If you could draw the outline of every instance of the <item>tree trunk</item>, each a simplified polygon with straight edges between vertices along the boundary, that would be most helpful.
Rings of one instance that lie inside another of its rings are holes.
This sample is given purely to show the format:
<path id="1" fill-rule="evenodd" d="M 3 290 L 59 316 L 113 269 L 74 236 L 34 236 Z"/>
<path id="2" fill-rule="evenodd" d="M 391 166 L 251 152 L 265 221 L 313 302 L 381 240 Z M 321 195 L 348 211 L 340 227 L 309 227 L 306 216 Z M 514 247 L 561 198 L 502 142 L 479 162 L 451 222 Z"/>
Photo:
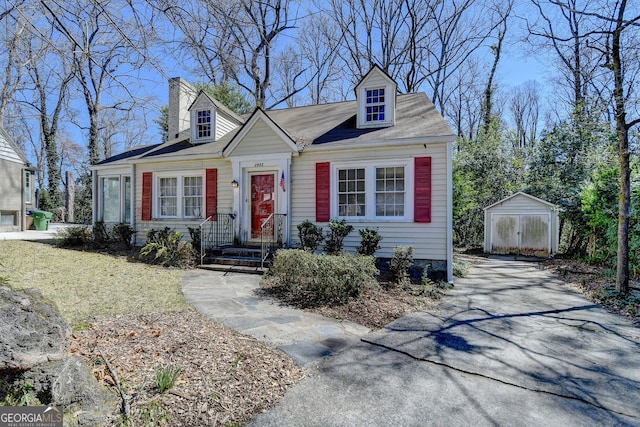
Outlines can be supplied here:
<path id="1" fill-rule="evenodd" d="M 614 94 L 616 109 L 615 113 L 618 142 L 618 152 L 620 171 L 620 190 L 619 194 L 617 267 L 616 290 L 621 293 L 629 293 L 629 228 L 631 193 L 630 172 L 630 157 L 628 133 L 628 126 L 626 122 L 625 100 L 623 91 L 624 79 L 621 61 L 620 43 L 621 33 L 623 29 L 623 18 L 627 0 L 622 0 L 619 10 L 615 29 L 613 33 L 611 51 L 615 85 Z"/>

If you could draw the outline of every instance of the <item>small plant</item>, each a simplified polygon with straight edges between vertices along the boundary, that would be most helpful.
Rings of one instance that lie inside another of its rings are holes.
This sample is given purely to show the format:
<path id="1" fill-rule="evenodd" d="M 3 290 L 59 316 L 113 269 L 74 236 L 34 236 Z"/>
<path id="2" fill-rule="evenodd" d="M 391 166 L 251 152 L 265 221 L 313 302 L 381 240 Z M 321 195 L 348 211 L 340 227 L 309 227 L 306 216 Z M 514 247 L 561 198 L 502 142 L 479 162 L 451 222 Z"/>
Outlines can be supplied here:
<path id="1" fill-rule="evenodd" d="M 439 281 L 435 282 L 429 278 L 429 272 L 431 267 L 432 266 L 428 265 L 424 267 L 421 278 L 421 287 L 420 294 L 436 300 L 440 299 L 445 294 L 447 290 L 452 288 L 454 286 L 451 284 L 443 281 Z"/>
<path id="2" fill-rule="evenodd" d="M 129 250 L 133 248 L 133 239 L 132 239 L 135 234 L 135 230 L 127 224 L 121 223 L 113 227 L 115 228 L 113 230 L 118 237 L 118 238 Z"/>
<path id="3" fill-rule="evenodd" d="M 356 250 L 357 254 L 373 256 L 380 247 L 379 243 L 382 239 L 377 229 L 364 228 L 359 230 L 359 233 L 361 237 L 361 242 L 360 246 Z"/>
<path id="4" fill-rule="evenodd" d="M 324 240 L 322 228 L 316 225 L 309 220 L 305 220 L 300 224 L 297 225 L 300 249 L 311 252 L 315 252 L 319 246 Z"/>
<path id="5" fill-rule="evenodd" d="M 201 245 L 201 229 L 198 227 L 187 227 L 188 229 L 192 244 L 194 250 L 200 251 Z"/>
<path id="6" fill-rule="evenodd" d="M 457 277 L 461 277 L 463 278 L 467 276 L 469 272 L 471 266 L 468 262 L 460 260 L 454 259 L 452 265 L 453 271 L 453 275 Z"/>
<path id="7" fill-rule="evenodd" d="M 150 229 L 147 234 L 147 243 L 140 251 L 140 256 L 144 259 L 158 263 L 164 266 L 177 266 L 177 267 L 190 265 L 193 261 L 192 250 L 192 246 L 189 242 L 182 241 L 182 235 L 180 232 L 171 230 L 168 226 L 160 230 Z"/>
<path id="8" fill-rule="evenodd" d="M 353 226 L 346 223 L 346 220 L 342 219 L 342 220 L 333 219 L 329 221 L 329 231 L 327 232 L 324 249 L 327 254 L 338 254 L 342 251 L 344 238 L 353 231 Z"/>
<path id="9" fill-rule="evenodd" d="M 96 221 L 93 227 L 93 242 L 98 245 L 107 243 L 110 239 L 109 234 L 107 231 L 105 223 L 102 221 Z"/>
<path id="10" fill-rule="evenodd" d="M 413 263 L 413 254 L 414 250 L 412 246 L 396 246 L 394 249 L 393 255 L 390 261 L 390 269 L 396 283 L 400 285 L 408 285 L 410 282 L 408 270 Z"/>
<path id="11" fill-rule="evenodd" d="M 156 374 L 156 386 L 160 393 L 161 394 L 170 389 L 174 387 L 179 376 L 182 372 L 182 370 L 176 367 L 172 366 L 164 366 L 157 369 Z"/>
<path id="12" fill-rule="evenodd" d="M 29 406 L 41 403 L 34 395 L 34 386 L 28 382 L 19 385 L 14 388 L 10 389 L 5 396 L 3 401 L 0 401 L 0 406 Z"/>

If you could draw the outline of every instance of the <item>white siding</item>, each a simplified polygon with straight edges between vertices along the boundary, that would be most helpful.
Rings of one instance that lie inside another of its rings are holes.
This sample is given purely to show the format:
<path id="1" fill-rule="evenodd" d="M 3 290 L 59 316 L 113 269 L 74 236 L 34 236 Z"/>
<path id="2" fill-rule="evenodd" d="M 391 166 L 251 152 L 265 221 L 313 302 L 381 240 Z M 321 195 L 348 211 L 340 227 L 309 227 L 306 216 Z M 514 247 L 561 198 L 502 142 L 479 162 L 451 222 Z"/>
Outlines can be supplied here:
<path id="1" fill-rule="evenodd" d="M 0 159 L 18 163 L 23 164 L 23 161 L 20 156 L 15 150 L 11 144 L 0 134 Z"/>
<path id="2" fill-rule="evenodd" d="M 291 148 L 262 120 L 258 120 L 253 127 L 252 127 L 233 151 L 233 156 L 252 155 L 260 154 L 264 155 L 280 153 L 291 152 Z"/>
<path id="3" fill-rule="evenodd" d="M 227 115 L 223 113 L 219 110 L 216 110 L 215 122 L 216 122 L 215 128 L 216 130 L 216 141 L 234 129 L 239 126 L 236 123 L 236 122 L 227 117 Z"/>
<path id="4" fill-rule="evenodd" d="M 139 164 L 136 168 L 135 193 L 136 243 L 143 244 L 146 240 L 146 234 L 149 229 L 169 227 L 181 232 L 185 240 L 189 240 L 189 234 L 188 227 L 197 227 L 204 219 L 153 219 L 149 221 L 141 221 L 142 185 L 142 176 L 143 172 L 161 173 L 170 172 L 181 173 L 189 171 L 195 171 L 204 173 L 205 169 L 213 168 L 217 169 L 217 203 L 218 211 L 231 212 L 233 204 L 233 190 L 231 185 L 232 177 L 231 163 L 226 160 L 213 159 L 184 162 L 172 162 Z M 153 193 L 155 199 L 156 191 L 154 178 L 153 185 Z"/>
<path id="5" fill-rule="evenodd" d="M 22 185 L 23 165 L 21 164 L 0 159 L 0 210 L 14 215 L 17 223 L 13 225 L 4 225 L 0 224 L 0 231 L 19 231 L 23 221 L 22 216 L 24 213 L 24 208 L 22 204 Z"/>
<path id="6" fill-rule="evenodd" d="M 371 161 L 372 164 L 386 161 L 410 159 L 412 163 L 414 157 L 432 157 L 432 219 L 431 223 L 369 221 L 363 222 L 348 221 L 356 228 L 345 240 L 345 248 L 353 253 L 360 242 L 359 229 L 367 227 L 377 228 L 382 237 L 381 248 L 375 255 L 382 257 L 391 257 L 395 246 L 414 246 L 414 259 L 447 260 L 447 197 L 446 144 L 433 144 L 426 149 L 422 146 L 399 148 L 339 151 L 329 152 L 309 152 L 293 158 L 292 164 L 291 201 L 291 225 L 290 234 L 295 244 L 298 239 L 297 225 L 307 219 L 315 223 L 316 212 L 315 207 L 315 163 L 323 162 Z M 328 229 L 327 223 L 316 224 Z"/>

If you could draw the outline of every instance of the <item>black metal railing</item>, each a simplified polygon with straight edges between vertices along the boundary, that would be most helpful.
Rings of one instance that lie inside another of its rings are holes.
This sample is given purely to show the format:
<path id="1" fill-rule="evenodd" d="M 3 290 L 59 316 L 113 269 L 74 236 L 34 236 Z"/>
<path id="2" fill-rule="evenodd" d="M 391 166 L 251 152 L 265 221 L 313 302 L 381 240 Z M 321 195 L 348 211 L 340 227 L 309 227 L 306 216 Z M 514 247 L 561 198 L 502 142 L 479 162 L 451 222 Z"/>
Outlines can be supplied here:
<path id="1" fill-rule="evenodd" d="M 276 249 L 284 246 L 286 219 L 286 214 L 272 214 L 262 223 L 260 232 L 261 242 L 261 264 L 264 269 L 264 262 L 274 253 Z"/>
<path id="2" fill-rule="evenodd" d="M 206 255 L 207 251 L 225 246 L 233 245 L 235 240 L 235 221 L 236 215 L 232 213 L 216 213 L 208 218 L 200 224 L 201 245 L 200 249 L 201 265 Z"/>

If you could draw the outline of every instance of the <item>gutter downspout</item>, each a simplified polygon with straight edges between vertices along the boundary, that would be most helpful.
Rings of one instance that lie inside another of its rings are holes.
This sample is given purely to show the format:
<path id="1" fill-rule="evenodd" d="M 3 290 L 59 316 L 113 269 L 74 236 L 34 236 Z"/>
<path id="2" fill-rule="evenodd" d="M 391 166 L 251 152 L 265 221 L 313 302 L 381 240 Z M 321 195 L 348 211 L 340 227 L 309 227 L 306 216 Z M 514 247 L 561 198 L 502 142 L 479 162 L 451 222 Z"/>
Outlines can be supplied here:
<path id="1" fill-rule="evenodd" d="M 447 145 L 447 234 L 447 281 L 452 284 L 453 282 L 453 247 L 452 234 L 453 210 L 452 206 L 453 200 L 453 189 L 452 166 L 453 142 L 449 142 Z"/>
<path id="2" fill-rule="evenodd" d="M 134 246 L 137 240 L 136 218 L 135 214 L 136 210 L 136 206 L 137 200 L 135 199 L 136 189 L 136 167 L 135 163 L 131 163 L 130 194 L 130 214 L 131 222 L 130 226 L 135 232 L 133 236 L 133 242 Z"/>

